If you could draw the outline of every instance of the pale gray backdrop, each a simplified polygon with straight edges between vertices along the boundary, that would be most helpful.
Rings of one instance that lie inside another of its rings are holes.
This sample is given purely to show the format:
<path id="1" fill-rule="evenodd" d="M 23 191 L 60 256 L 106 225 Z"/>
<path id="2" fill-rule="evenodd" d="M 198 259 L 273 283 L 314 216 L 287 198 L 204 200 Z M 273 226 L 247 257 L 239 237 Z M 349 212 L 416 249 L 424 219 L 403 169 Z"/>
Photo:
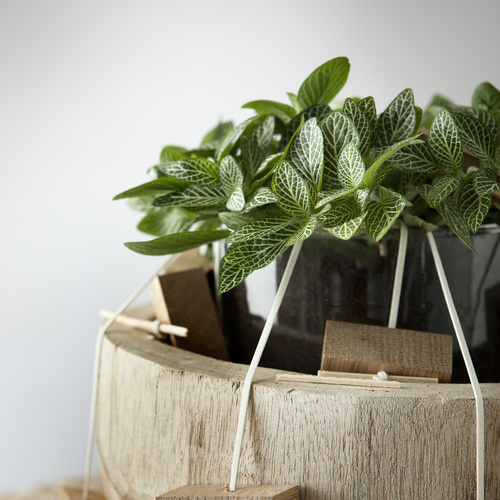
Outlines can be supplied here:
<path id="1" fill-rule="evenodd" d="M 193 147 L 219 118 L 241 120 L 251 114 L 239 107 L 247 101 L 262 98 L 285 101 L 285 91 L 296 92 L 301 82 L 315 67 L 335 56 L 348 56 L 352 63 L 351 75 L 342 95 L 374 95 L 380 111 L 403 88 L 413 87 L 418 105 L 425 106 L 434 92 L 443 92 L 458 103 L 468 104 L 474 87 L 486 79 L 500 87 L 499 34 L 500 3 L 496 0 L 403 2 L 399 0 L 360 1 L 280 0 L 227 1 L 109 0 L 0 0 L 0 173 L 1 233 L 0 262 L 0 491 L 83 472 L 90 396 L 92 361 L 100 307 L 116 308 L 159 264 L 158 258 L 140 256 L 127 250 L 121 243 L 143 237 L 133 228 L 139 217 L 121 202 L 111 202 L 113 194 L 148 180 L 144 171 L 155 163 L 162 146 L 168 143 Z"/>

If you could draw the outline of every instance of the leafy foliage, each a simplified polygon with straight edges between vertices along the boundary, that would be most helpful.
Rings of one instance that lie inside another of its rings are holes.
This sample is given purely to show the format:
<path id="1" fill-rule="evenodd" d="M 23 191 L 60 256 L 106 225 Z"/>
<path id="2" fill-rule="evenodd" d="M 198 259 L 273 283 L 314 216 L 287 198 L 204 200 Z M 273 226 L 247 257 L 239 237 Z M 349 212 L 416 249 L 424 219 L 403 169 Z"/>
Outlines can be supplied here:
<path id="1" fill-rule="evenodd" d="M 254 270 L 266 266 L 292 245 L 309 237 L 316 231 L 326 232 L 343 241 L 362 233 L 379 242 L 400 217 L 410 226 L 433 230 L 438 222 L 448 225 L 468 247 L 472 249 L 471 234 L 477 231 L 491 210 L 493 193 L 499 190 L 500 152 L 500 93 L 491 83 L 482 83 L 475 91 L 471 107 L 457 106 L 443 97 L 435 97 L 426 111 L 416 107 L 411 89 L 405 89 L 378 115 L 373 97 L 346 98 L 337 110 L 329 106 L 345 84 L 349 70 L 348 59 L 341 57 L 326 62 L 307 77 L 296 93 L 287 93 L 292 105 L 269 100 L 253 100 L 242 106 L 255 111 L 256 115 L 235 126 L 230 122 L 221 122 L 206 134 L 197 148 L 189 150 L 179 146 L 165 146 L 161 152 L 159 163 L 150 170 L 154 179 L 119 194 L 114 199 L 131 198 L 136 207 L 146 212 L 138 226 L 141 231 L 158 237 L 150 241 L 126 243 L 135 252 L 151 255 L 174 253 L 225 239 L 229 246 L 221 264 L 219 292 L 223 293 L 240 283 Z"/>

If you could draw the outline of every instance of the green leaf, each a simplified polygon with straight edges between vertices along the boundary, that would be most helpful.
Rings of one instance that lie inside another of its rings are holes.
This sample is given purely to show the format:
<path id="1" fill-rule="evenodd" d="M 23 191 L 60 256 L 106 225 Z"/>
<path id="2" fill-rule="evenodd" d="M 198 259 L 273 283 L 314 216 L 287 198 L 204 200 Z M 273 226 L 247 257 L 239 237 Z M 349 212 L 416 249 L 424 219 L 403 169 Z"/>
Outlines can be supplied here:
<path id="1" fill-rule="evenodd" d="M 323 162 L 323 137 L 321 131 L 316 122 L 316 118 L 309 118 L 300 129 L 292 143 L 287 158 L 297 169 L 303 176 L 319 189 L 321 185 Z"/>
<path id="2" fill-rule="evenodd" d="M 298 102 L 301 108 L 304 109 L 315 104 L 321 104 L 319 103 L 329 104 L 342 88 L 347 80 L 350 67 L 348 59 L 344 57 L 338 57 L 323 64 L 312 72 L 306 79 L 301 86 L 298 93 Z"/>
<path id="3" fill-rule="evenodd" d="M 165 175 L 172 177 L 178 180 L 202 186 L 211 187 L 217 186 L 220 182 L 217 164 L 209 160 L 200 158 L 188 158 L 160 165 L 159 168 Z"/>
<path id="4" fill-rule="evenodd" d="M 406 200 L 400 195 L 379 186 L 380 194 L 380 201 L 373 201 L 368 204 L 365 221 L 366 226 L 366 230 L 370 238 L 376 241 L 380 240 L 392 226 L 399 215 L 404 209 L 406 205 Z"/>
<path id="5" fill-rule="evenodd" d="M 277 202 L 277 196 L 270 188 L 266 187 L 259 187 L 253 196 L 247 204 L 244 210 L 249 210 L 257 207 L 266 205 Z"/>
<path id="6" fill-rule="evenodd" d="M 479 172 L 479 171 L 474 175 L 468 176 L 461 187 L 457 201 L 460 214 L 470 230 L 474 233 L 476 233 L 490 209 L 492 199 L 491 194 L 478 195 L 475 188 L 475 178 Z"/>
<path id="7" fill-rule="evenodd" d="M 213 188 L 201 186 L 191 186 L 182 191 L 176 192 L 156 198 L 152 206 L 158 207 L 177 206 L 194 209 L 211 209 L 218 207 L 225 206 L 227 200 L 227 196 L 221 187 Z"/>
<path id="8" fill-rule="evenodd" d="M 391 159 L 391 163 L 404 171 L 410 171 L 424 173 L 432 173 L 441 171 L 434 163 L 429 150 L 429 146 L 427 142 L 422 141 L 413 144 L 409 144 L 392 155 Z"/>
<path id="9" fill-rule="evenodd" d="M 134 251 L 146 255 L 165 255 L 179 253 L 225 238 L 231 233 L 227 230 L 219 230 L 217 231 L 189 231 L 167 235 L 150 241 L 125 243 L 125 246 Z"/>
<path id="10" fill-rule="evenodd" d="M 259 269 L 268 265 L 272 262 L 290 246 L 289 239 L 294 236 L 296 229 L 293 225 L 289 225 L 278 232 L 270 234 L 262 238 L 255 239 L 232 244 L 224 257 L 228 263 L 237 265 L 248 270 L 254 270 Z"/>
<path id="11" fill-rule="evenodd" d="M 491 133 L 487 127 L 477 118 L 468 114 L 457 112 L 452 112 L 453 117 L 457 126 L 460 136 L 465 147 L 474 155 L 481 160 L 489 163 L 494 162 L 495 154 L 495 142 Z"/>
<path id="12" fill-rule="evenodd" d="M 462 142 L 459 135 L 458 129 L 452 116 L 449 111 L 443 109 L 436 117 L 433 122 L 430 129 L 428 139 L 428 143 L 430 147 L 430 151 L 432 155 L 444 170 L 451 169 L 458 170 L 462 168 L 464 155 Z"/>
<path id="13" fill-rule="evenodd" d="M 493 114 L 498 122 L 500 122 L 500 91 L 489 82 L 482 82 L 476 89 L 473 95 L 472 102 L 473 106 L 486 110 Z"/>
<path id="14" fill-rule="evenodd" d="M 485 195 L 490 194 L 494 191 L 500 189 L 500 185 L 497 181 L 497 175 L 495 171 L 489 168 L 483 168 L 476 171 L 474 177 L 474 189 L 478 195 Z"/>
<path id="15" fill-rule="evenodd" d="M 431 208 L 436 208 L 442 201 L 453 193 L 460 184 L 459 178 L 456 175 L 446 174 L 438 177 L 433 181 L 431 188 L 426 195 L 426 200 L 428 204 Z"/>
<path id="16" fill-rule="evenodd" d="M 388 107 L 380 116 L 378 122 L 377 138 L 379 146 L 387 146 L 411 137 L 414 133 L 417 117 L 414 102 L 414 97 L 411 89 L 405 89 L 390 103 Z"/>
<path id="17" fill-rule="evenodd" d="M 342 150 L 338 160 L 338 178 L 344 188 L 351 189 L 357 188 L 362 182 L 365 171 L 365 165 L 361 154 L 353 143 L 347 143 Z"/>
<path id="18" fill-rule="evenodd" d="M 209 146 L 214 149 L 217 147 L 220 142 L 234 127 L 233 123 L 231 121 L 227 122 L 221 122 L 214 128 L 207 133 L 202 140 L 201 146 Z"/>
<path id="19" fill-rule="evenodd" d="M 437 210 L 443 218 L 445 222 L 467 247 L 474 251 L 472 244 L 468 227 L 463 219 L 455 202 L 452 197 L 446 197 L 436 208 Z"/>
<path id="20" fill-rule="evenodd" d="M 361 212 L 359 207 L 355 200 L 351 199 L 345 199 L 333 204 L 331 210 L 324 213 L 319 216 L 319 221 L 327 228 L 333 228 L 344 224 L 344 223 L 360 216 Z"/>
<path id="21" fill-rule="evenodd" d="M 293 219 L 289 217 L 271 217 L 267 218 L 262 218 L 251 222 L 241 227 L 231 234 L 227 239 L 227 243 L 236 243 L 261 238 L 270 234 L 278 232 L 285 227 L 289 225 L 293 222 Z"/>
<path id="22" fill-rule="evenodd" d="M 159 178 L 125 191 L 115 196 L 113 200 L 135 197 L 149 196 L 152 195 L 169 193 L 180 189 L 186 187 L 186 183 L 180 182 L 175 179 L 164 177 Z"/>
<path id="23" fill-rule="evenodd" d="M 284 153 L 277 153 L 267 157 L 261 164 L 255 173 L 254 182 L 252 185 L 252 192 L 264 185 L 269 178 L 274 172 L 284 157 Z"/>
<path id="24" fill-rule="evenodd" d="M 391 145 L 384 148 L 379 152 L 377 157 L 370 167 L 364 174 L 360 187 L 368 187 L 372 186 L 373 181 L 378 170 L 390 157 L 392 162 L 394 155 L 403 148 L 407 146 L 421 142 L 418 138 L 418 136 L 414 136 L 403 140 Z"/>
<path id="25" fill-rule="evenodd" d="M 354 189 L 341 188 L 341 189 L 319 192 L 319 200 L 314 207 L 317 209 L 340 198 L 345 196 L 354 192 Z"/>
<path id="26" fill-rule="evenodd" d="M 193 214 L 191 214 L 182 209 L 175 207 L 168 207 L 166 208 L 152 209 L 139 223 L 137 227 L 142 232 L 156 236 L 163 236 L 169 234 L 187 231 L 195 221 Z"/>
<path id="27" fill-rule="evenodd" d="M 236 265 L 230 264 L 223 258 L 221 261 L 219 271 L 219 277 L 218 294 L 224 293 L 230 290 L 245 280 L 253 271 L 244 269 Z"/>
<path id="28" fill-rule="evenodd" d="M 366 213 L 355 218 L 345 222 L 344 223 L 334 227 L 325 227 L 326 232 L 327 231 L 336 237 L 343 240 L 347 240 L 351 238 L 358 230 L 366 215 Z"/>
<path id="29" fill-rule="evenodd" d="M 301 124 L 313 117 L 317 119 L 317 123 L 319 123 L 332 112 L 331 108 L 327 105 L 323 104 L 319 104 L 310 107 L 296 115 L 286 126 L 283 132 L 280 144 L 280 149 L 284 149 L 286 146 L 291 144 L 291 140 L 296 133 L 298 128 L 300 128 Z"/>
<path id="30" fill-rule="evenodd" d="M 172 161 L 176 161 L 186 157 L 187 149 L 177 146 L 167 146 L 163 148 L 163 149 L 160 155 L 160 163 L 164 163 Z"/>
<path id="31" fill-rule="evenodd" d="M 376 107 L 374 97 L 369 96 L 359 100 L 358 104 L 361 110 L 369 121 L 373 137 L 376 135 L 378 125 L 378 121 Z"/>
<path id="32" fill-rule="evenodd" d="M 221 161 L 219 171 L 220 175 L 220 179 L 222 187 L 227 195 L 229 196 L 236 190 L 242 186 L 244 179 L 243 173 L 240 167 L 234 157 L 230 155 L 226 155 Z"/>
<path id="33" fill-rule="evenodd" d="M 368 197 L 371 191 L 367 188 L 358 188 L 354 193 L 354 198 L 360 208 L 363 208 Z M 384 175 L 384 170 L 387 168 L 387 169 L 391 169 L 393 167 L 388 166 L 388 167 L 383 167 L 378 171 L 377 176 L 379 176 L 379 174 L 382 178 Z M 379 183 L 376 179 L 375 184 L 379 185 Z M 381 178 L 380 183 L 382 180 Z"/>
<path id="34" fill-rule="evenodd" d="M 362 154 L 366 154 L 374 139 L 376 129 L 373 129 L 371 121 L 361 108 L 362 107 L 351 98 L 347 98 L 344 102 L 343 112 L 353 123 L 357 131 L 360 138 L 360 142 L 359 149 Z M 375 127 L 376 125 L 376 115 L 375 117 Z"/>
<path id="35" fill-rule="evenodd" d="M 246 103 L 241 108 L 248 108 L 253 109 L 260 115 L 264 116 L 273 115 L 275 116 L 285 123 L 288 123 L 292 117 L 296 116 L 296 110 L 292 107 L 286 104 L 268 100 L 257 100 Z"/>
<path id="36" fill-rule="evenodd" d="M 285 212 L 293 216 L 301 219 L 305 219 L 309 218 L 309 214 L 311 207 L 311 202 L 307 182 L 299 175 L 291 164 L 287 160 L 283 160 L 278 169 L 274 175 L 272 185 L 273 190 L 277 197 L 276 204 Z"/>
<path id="37" fill-rule="evenodd" d="M 310 237 L 313 233 L 315 229 L 318 222 L 317 217 L 313 216 L 311 218 L 299 226 L 293 236 L 291 236 L 287 242 L 291 245 L 301 242 Z"/>
<path id="38" fill-rule="evenodd" d="M 219 212 L 218 216 L 222 223 L 232 230 L 237 230 L 242 226 L 251 222 L 258 219 L 266 217 L 266 214 L 261 212 L 242 213 L 240 212 Z"/>
<path id="39" fill-rule="evenodd" d="M 275 122 L 274 116 L 269 116 L 254 129 L 249 137 L 243 136 L 241 139 L 241 149 L 243 162 L 250 178 L 252 179 L 256 170 L 268 154 L 272 141 L 274 132 Z"/>
<path id="40" fill-rule="evenodd" d="M 228 199 L 226 205 L 226 209 L 233 211 L 242 211 L 245 207 L 245 198 L 243 190 L 241 187 L 237 187 L 231 194 Z"/>
<path id="41" fill-rule="evenodd" d="M 321 123 L 320 127 L 322 131 L 324 139 L 324 159 L 325 163 L 324 167 L 323 180 L 326 189 L 341 187 L 338 177 L 338 159 L 344 146 L 349 143 L 353 143 L 354 146 L 359 147 L 360 139 L 353 122 L 341 112 L 336 111 L 331 114 L 325 119 Z"/>
<path id="42" fill-rule="evenodd" d="M 216 150 L 215 155 L 215 159 L 218 163 L 225 156 L 229 153 L 243 133 L 247 127 L 254 122 L 259 118 L 257 115 L 246 120 L 232 129 L 222 140 Z"/>

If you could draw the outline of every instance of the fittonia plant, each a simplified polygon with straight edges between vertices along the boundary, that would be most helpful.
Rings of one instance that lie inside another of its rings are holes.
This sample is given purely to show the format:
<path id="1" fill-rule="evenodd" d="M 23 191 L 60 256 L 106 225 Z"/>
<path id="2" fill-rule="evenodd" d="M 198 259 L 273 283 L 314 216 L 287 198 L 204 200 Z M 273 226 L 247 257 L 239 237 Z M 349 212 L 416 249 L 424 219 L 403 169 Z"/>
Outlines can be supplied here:
<path id="1" fill-rule="evenodd" d="M 137 227 L 144 232 L 158 237 L 150 241 L 127 243 L 127 247 L 142 254 L 157 255 L 177 253 L 225 238 L 230 245 L 221 263 L 219 293 L 225 292 L 240 283 L 253 271 L 269 264 L 292 245 L 309 237 L 315 232 L 330 233 L 333 238 L 344 240 L 363 233 L 378 242 L 400 218 L 409 226 L 432 230 L 442 223 L 448 225 L 466 246 L 472 249 L 471 234 L 476 232 L 490 210 L 493 192 L 499 189 L 500 155 L 500 92 L 489 83 L 480 84 L 474 93 L 471 107 L 457 106 L 442 98 L 436 98 L 425 113 L 415 105 L 412 89 L 404 89 L 379 116 L 373 98 L 347 98 L 339 108 L 330 108 L 330 103 L 346 82 L 349 70 L 348 59 L 341 57 L 328 61 L 310 74 L 296 94 L 288 94 L 292 105 L 265 100 L 253 101 L 242 106 L 258 113 L 235 127 L 229 122 L 220 124 L 206 135 L 197 150 L 168 145 L 161 153 L 159 164 L 151 169 L 154 180 L 119 194 L 115 199 L 134 197 L 146 214 Z"/>

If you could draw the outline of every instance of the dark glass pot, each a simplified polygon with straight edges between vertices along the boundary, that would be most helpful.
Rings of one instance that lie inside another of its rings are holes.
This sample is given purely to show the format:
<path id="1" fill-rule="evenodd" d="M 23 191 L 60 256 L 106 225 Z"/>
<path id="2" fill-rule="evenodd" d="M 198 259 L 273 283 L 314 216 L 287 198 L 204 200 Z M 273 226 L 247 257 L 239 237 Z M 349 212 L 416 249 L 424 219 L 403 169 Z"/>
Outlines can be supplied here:
<path id="1" fill-rule="evenodd" d="M 387 325 L 399 242 L 399 231 L 391 231 L 380 243 L 374 243 L 363 236 L 342 242 L 328 235 L 315 235 L 304 242 L 299 258 L 260 364 L 264 366 L 307 373 L 316 373 L 320 367 L 323 338 L 326 320 L 332 320 Z M 475 253 L 466 248 L 450 230 L 442 228 L 434 232 L 452 294 L 480 382 L 500 382 L 500 228 L 496 225 L 483 226 L 473 238 Z M 454 335 L 453 382 L 466 383 L 468 379 L 445 302 L 427 239 L 423 231 L 410 229 L 397 327 L 406 329 Z M 289 250 L 269 266 L 255 272 L 243 283 L 223 296 L 223 322 L 232 358 L 234 362 L 249 363 L 255 349 L 289 255 Z"/>

